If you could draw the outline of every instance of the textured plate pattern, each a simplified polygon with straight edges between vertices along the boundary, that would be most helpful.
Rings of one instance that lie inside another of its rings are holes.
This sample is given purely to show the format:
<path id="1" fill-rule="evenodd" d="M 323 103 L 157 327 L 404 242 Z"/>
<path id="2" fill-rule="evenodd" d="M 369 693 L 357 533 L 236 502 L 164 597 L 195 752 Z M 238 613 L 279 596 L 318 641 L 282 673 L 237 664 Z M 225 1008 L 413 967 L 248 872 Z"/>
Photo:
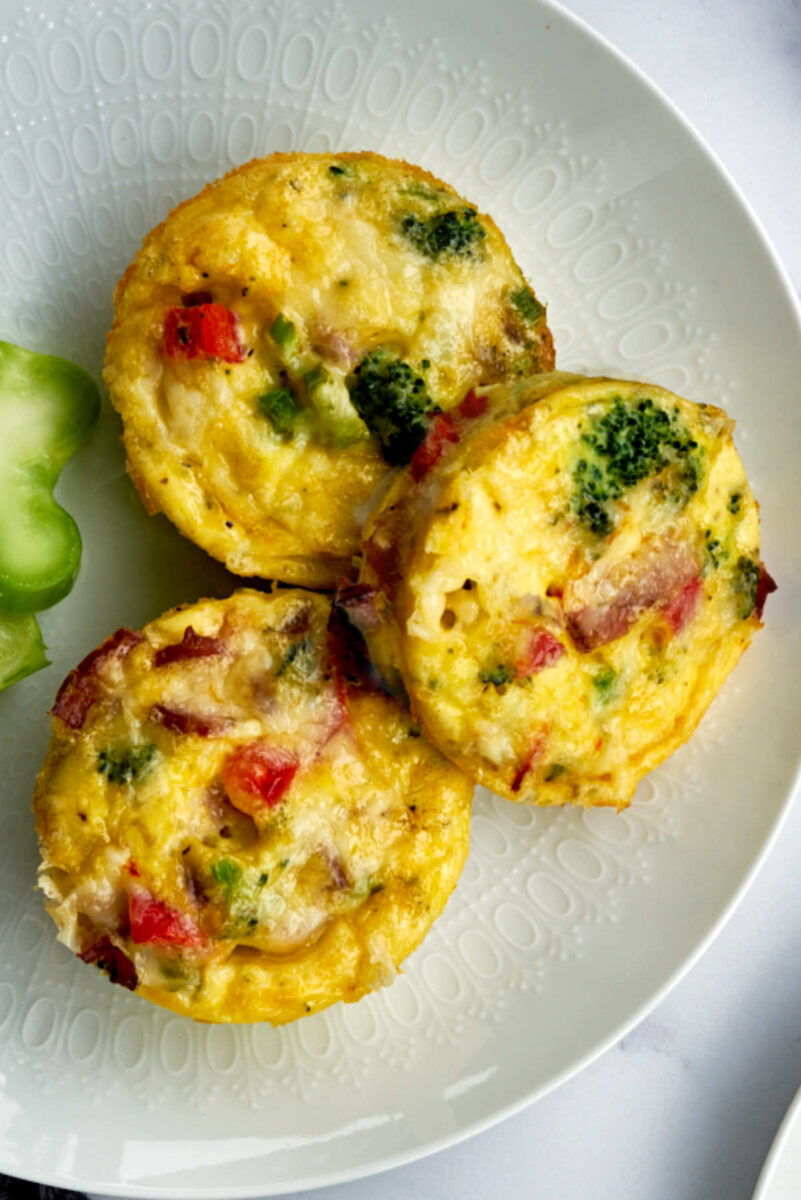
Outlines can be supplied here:
<path id="1" fill-rule="evenodd" d="M 100 334 L 114 277 L 95 277 L 106 251 L 124 242 L 128 257 L 145 231 L 179 200 L 235 163 L 277 149 L 322 150 L 364 145 L 424 162 L 484 207 L 505 215 L 503 227 L 556 314 L 556 336 L 563 366 L 618 363 L 623 371 L 680 379 L 682 387 L 694 387 L 709 337 L 696 330 L 696 344 L 684 341 L 693 293 L 659 280 L 660 247 L 637 240 L 635 218 L 622 203 L 600 206 L 609 186 L 600 164 L 569 153 L 565 130 L 533 123 L 525 93 L 494 93 L 486 70 L 454 69 L 436 40 L 403 49 L 390 18 L 356 34 L 342 6 L 323 9 L 311 21 L 301 5 L 240 6 L 231 24 L 227 5 L 211 5 L 200 23 L 180 19 L 187 6 L 162 4 L 135 10 L 123 4 L 56 32 L 32 9 L 17 23 L 16 47 L 6 62 L 4 97 L 19 140 L 3 152 L 0 201 L 10 213 L 19 201 L 42 198 L 42 225 L 33 231 L 22 218 L 0 261 L 10 292 L 48 280 L 43 266 L 59 265 L 72 287 L 61 313 L 41 295 L 39 309 L 47 334 L 25 310 L 6 336 L 36 345 L 71 321 L 75 301 L 94 314 L 90 331 Z M 580 952 L 582 925 L 614 920 L 620 887 L 648 881 L 640 844 L 672 832 L 679 816 L 668 771 L 655 784 L 647 784 L 633 814 L 538 814 L 483 795 L 477 802 L 470 867 L 446 916 L 417 955 L 403 982 L 352 1011 L 324 1013 L 288 1031 L 194 1030 L 103 989 L 99 1007 L 85 1007 L 98 986 L 57 947 L 35 901 L 9 922 L 13 944 L 29 965 L 30 987 L 12 1024 L 11 1051 L 47 1079 L 54 1046 L 65 1048 L 64 1067 L 89 1093 L 101 1096 L 116 1073 L 149 1105 L 206 1104 L 221 1087 L 259 1104 L 276 1084 L 302 1097 L 323 1081 L 354 1082 L 367 1078 L 377 1060 L 412 1069 L 430 1041 L 458 1042 L 470 1021 L 501 1020 L 506 989 L 541 990 L 556 963 Z M 578 282 L 585 289 L 584 304 L 563 324 Z M 102 103 L 89 92 L 97 79 L 103 83 Z M 44 198 L 59 187 L 57 212 Z M 53 1003 L 57 990 L 66 989 L 64 1006 Z M 256 94 L 266 116 L 253 115 Z M 67 107 L 52 102 L 57 88 Z M 538 257 L 526 262 L 528 244 Z"/>
<path id="2" fill-rule="evenodd" d="M 505 71 L 503 56 L 456 57 L 441 36 L 410 36 L 385 9 L 344 4 L 109 0 L 105 3 L 32 5 L 0 19 L 0 216 L 0 337 L 71 356 L 98 373 L 114 284 L 145 232 L 179 201 L 233 165 L 273 150 L 373 149 L 423 164 L 494 215 L 549 308 L 561 368 L 646 377 L 698 399 L 715 399 L 737 410 L 743 403 L 707 314 L 709 296 L 649 209 L 649 182 L 622 135 L 606 138 L 561 116 L 559 103 L 533 80 Z M 48 1102 L 69 1128 L 68 1097 L 77 1088 L 90 1113 L 137 1114 L 143 1138 L 154 1133 L 143 1112 L 204 1136 L 203 1114 L 225 1107 L 224 1132 L 253 1110 L 274 1115 L 279 1095 L 284 1130 L 328 1130 L 333 1096 L 350 1133 L 402 1119 L 403 1132 L 378 1153 L 410 1153 L 459 1127 L 459 1110 L 413 1120 L 409 1080 L 428 1070 L 428 1086 L 451 1102 L 495 1069 L 473 1067 L 472 1052 L 493 1062 L 493 1039 L 522 1019 L 551 1020 L 570 979 L 588 987 L 613 927 L 648 894 L 653 875 L 666 874 L 659 849 L 702 828 L 711 785 L 749 706 L 735 679 L 691 743 L 643 786 L 627 814 L 529 811 L 484 794 L 477 795 L 471 858 L 444 916 L 395 986 L 350 1008 L 338 1007 L 287 1029 L 194 1027 L 105 984 L 62 949 L 31 885 L 37 857 L 28 796 L 48 736 L 42 715 L 68 666 L 117 624 L 140 624 L 172 603 L 229 589 L 227 576 L 160 521 L 147 521 L 124 476 L 114 417 L 107 411 L 91 448 L 69 469 L 62 492 L 86 536 L 85 566 L 77 590 L 43 621 L 55 667 L 0 697 L 5 803 L 0 814 L 4 869 L 0 888 L 0 1064 L 10 1094 Z M 26 1170 L 113 1186 L 161 1178 L 126 1154 L 119 1137 L 97 1167 L 70 1151 L 60 1166 L 34 1154 Z M 320 1151 L 304 1164 L 282 1145 L 274 1175 L 243 1169 L 236 1186 L 263 1191 L 372 1161 L 367 1151 Z M 566 1054 L 530 1075 L 541 1087 L 570 1064 Z M 9 1139 L 7 1170 L 20 1169 L 23 1132 Z M 489 1105 L 510 1103 L 526 1087 L 515 1079 Z"/>

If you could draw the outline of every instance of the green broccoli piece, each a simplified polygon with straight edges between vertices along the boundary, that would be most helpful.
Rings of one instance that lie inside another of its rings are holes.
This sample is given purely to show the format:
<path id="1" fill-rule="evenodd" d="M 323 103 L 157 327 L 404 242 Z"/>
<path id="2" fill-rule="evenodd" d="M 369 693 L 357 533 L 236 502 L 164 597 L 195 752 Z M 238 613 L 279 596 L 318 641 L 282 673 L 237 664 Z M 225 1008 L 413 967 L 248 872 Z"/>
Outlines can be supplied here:
<path id="1" fill-rule="evenodd" d="M 512 306 L 528 324 L 535 324 L 543 315 L 545 310 L 528 286 L 524 285 L 519 288 L 512 290 L 509 294 L 509 301 Z"/>
<path id="2" fill-rule="evenodd" d="M 276 432 L 286 438 L 292 436 L 298 418 L 303 411 L 303 407 L 289 388 L 281 387 L 269 391 L 258 396 L 256 402 L 259 413 L 268 419 Z"/>
<path id="3" fill-rule="evenodd" d="M 394 466 L 407 464 L 425 436 L 428 426 L 426 414 L 440 411 L 428 393 L 424 379 L 416 374 L 410 366 L 389 351 L 379 349 L 367 355 L 346 380 L 351 402 L 361 418 L 380 443 L 386 461 Z"/>
<path id="4" fill-rule="evenodd" d="M 486 233 L 480 223 L 475 209 L 467 207 L 436 213 L 424 218 L 410 213 L 400 219 L 400 231 L 419 253 L 435 261 L 446 257 L 473 258 Z"/>
<path id="5" fill-rule="evenodd" d="M 705 532 L 705 554 L 712 567 L 716 569 L 720 566 L 721 562 L 728 558 L 728 552 L 718 538 L 714 537 L 711 530 L 707 529 Z"/>
<path id="6" fill-rule="evenodd" d="M 610 499 L 617 498 L 613 493 L 603 468 L 596 463 L 583 458 L 577 462 L 573 474 L 576 491 L 574 506 L 580 522 L 589 528 L 592 533 L 598 536 L 607 536 L 613 530 L 613 520 L 607 506 Z"/>
<path id="7" fill-rule="evenodd" d="M 740 618 L 745 619 L 750 616 L 756 605 L 758 587 L 760 579 L 760 566 L 757 560 L 740 555 L 732 571 L 732 589 L 735 595 L 737 612 Z"/>
<path id="8" fill-rule="evenodd" d="M 728 511 L 733 515 L 739 515 L 742 496 L 739 490 L 731 493 L 728 503 Z"/>
<path id="9" fill-rule="evenodd" d="M 615 695 L 618 676 L 614 669 L 607 665 L 599 670 L 593 677 L 592 681 L 598 703 L 605 705 Z"/>
<path id="10" fill-rule="evenodd" d="M 698 455 L 692 453 L 681 464 L 677 464 L 673 476 L 673 485 L 667 494 L 677 511 L 683 509 L 697 490 L 701 482 L 702 472 Z"/>
<path id="11" fill-rule="evenodd" d="M 576 463 L 573 472 L 575 491 L 573 506 L 580 521 L 596 535 L 607 536 L 614 526 L 612 504 L 641 480 L 657 474 L 671 465 L 675 468 L 671 498 L 678 508 L 683 506 L 699 486 L 701 472 L 696 453 L 698 446 L 676 414 L 671 415 L 648 399 L 627 404 L 618 396 L 606 413 L 592 419 L 588 430 L 582 434 L 581 441 L 586 450 Z"/>
<path id="12" fill-rule="evenodd" d="M 151 743 L 124 749 L 118 747 L 101 751 L 98 756 L 97 765 L 98 772 L 107 776 L 109 782 L 119 784 L 138 783 L 148 774 L 158 753 L 156 746 Z"/>
<path id="13" fill-rule="evenodd" d="M 490 684 L 496 687 L 499 687 L 512 681 L 514 677 L 514 673 L 509 667 L 499 664 L 493 667 L 482 669 L 479 673 L 479 679 L 481 683 L 486 685 Z"/>

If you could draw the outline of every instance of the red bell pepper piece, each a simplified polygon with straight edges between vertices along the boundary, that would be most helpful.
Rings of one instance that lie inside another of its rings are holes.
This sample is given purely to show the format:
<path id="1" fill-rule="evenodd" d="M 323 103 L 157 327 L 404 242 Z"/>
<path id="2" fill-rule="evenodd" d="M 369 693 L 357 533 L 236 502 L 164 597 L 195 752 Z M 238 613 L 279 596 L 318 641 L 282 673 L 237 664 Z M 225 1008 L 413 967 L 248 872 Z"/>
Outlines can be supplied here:
<path id="1" fill-rule="evenodd" d="M 167 946 L 198 947 L 205 944 L 206 939 L 204 934 L 189 916 L 157 899 L 147 892 L 137 889 L 129 894 L 129 916 L 131 940 L 136 944 L 151 944 Z"/>
<path id="2" fill-rule="evenodd" d="M 416 482 L 422 481 L 443 454 L 446 443 L 458 443 L 460 436 L 454 417 L 449 413 L 437 413 L 431 419 L 424 439 L 413 455 L 410 465 L 412 479 Z"/>
<path id="3" fill-rule="evenodd" d="M 475 419 L 482 415 L 486 412 L 488 405 L 488 399 L 486 395 L 479 395 L 472 388 L 464 398 L 458 407 L 459 416 L 469 419 Z"/>
<path id="4" fill-rule="evenodd" d="M 520 790 L 526 776 L 533 767 L 543 759 L 547 746 L 547 729 L 541 728 L 536 734 L 530 750 L 526 757 L 520 764 L 513 778 L 511 785 L 511 789 L 515 794 Z"/>
<path id="5" fill-rule="evenodd" d="M 165 319 L 164 334 L 165 351 L 169 357 L 219 359 L 228 362 L 242 362 L 246 356 L 245 349 L 241 339 L 239 321 L 235 313 L 218 303 L 202 303 L 184 307 L 176 307 L 169 310 Z"/>
<path id="6" fill-rule="evenodd" d="M 237 748 L 226 760 L 222 775 L 223 785 L 230 801 L 236 808 L 250 816 L 257 816 L 278 804 L 290 786 L 299 768 L 299 761 L 295 755 L 286 749 L 261 741 L 254 741 Z"/>

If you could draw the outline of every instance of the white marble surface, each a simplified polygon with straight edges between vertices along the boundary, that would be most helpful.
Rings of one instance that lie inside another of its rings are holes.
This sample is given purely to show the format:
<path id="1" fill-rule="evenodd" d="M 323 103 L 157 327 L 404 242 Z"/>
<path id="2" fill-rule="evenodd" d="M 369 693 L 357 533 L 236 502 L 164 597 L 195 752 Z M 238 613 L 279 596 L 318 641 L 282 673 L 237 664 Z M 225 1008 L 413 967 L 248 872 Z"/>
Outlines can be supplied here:
<path id="1" fill-rule="evenodd" d="M 578 1076 L 520 1114 L 468 1142 L 413 1165 L 356 1183 L 305 1193 L 318 1200 L 525 1200 L 748 1200 L 767 1152 L 801 1076 L 801 804 L 796 803 L 753 886 L 715 943 L 673 992 L 635 1031 Z M 666 92 L 714 149 L 757 212 L 798 290 L 801 286 L 801 8 L 800 0 L 568 0 L 566 7 L 612 41 Z"/>
<path id="2" fill-rule="evenodd" d="M 758 877 L 734 916 L 708 952 L 649 1018 L 581 1074 L 517 1116 L 459 1146 L 405 1168 L 351 1184 L 305 1193 L 314 1200 L 568 1200 L 748 1200 L 776 1130 L 801 1077 L 801 806 L 796 803 Z M 789 0 L 568 0 L 567 7 L 611 40 L 668 94 L 715 150 L 756 210 L 798 289 L 801 280 L 801 2 Z"/>

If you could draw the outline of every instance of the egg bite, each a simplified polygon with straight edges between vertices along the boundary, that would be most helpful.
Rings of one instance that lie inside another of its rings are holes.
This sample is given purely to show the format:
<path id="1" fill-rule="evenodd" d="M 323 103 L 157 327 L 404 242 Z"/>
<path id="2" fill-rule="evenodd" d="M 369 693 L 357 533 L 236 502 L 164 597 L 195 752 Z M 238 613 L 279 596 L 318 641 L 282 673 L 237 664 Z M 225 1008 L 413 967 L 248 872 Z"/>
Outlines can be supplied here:
<path id="1" fill-rule="evenodd" d="M 409 461 L 434 412 L 451 408 L 471 387 L 553 367 L 553 346 L 543 307 L 526 282 L 497 226 L 444 183 L 415 166 L 371 153 L 281 154 L 250 162 L 177 207 L 150 235 L 117 287 L 104 375 L 114 405 L 122 416 L 129 472 L 149 512 L 163 511 L 181 532 L 237 573 L 326 588 L 352 572 L 367 498 L 390 466 Z"/>
<path id="2" fill-rule="evenodd" d="M 244 589 L 225 600 L 208 600 L 170 612 L 138 632 L 121 629 L 84 660 L 64 681 L 52 710 L 52 741 L 37 780 L 34 805 L 42 855 L 39 881 L 61 940 L 81 958 L 154 1003 L 200 1021 L 285 1023 L 388 983 L 442 910 L 465 862 L 469 838 L 470 782 L 422 738 L 407 709 L 379 686 L 358 634 L 326 597 L 295 590 L 264 594 Z"/>
<path id="3" fill-rule="evenodd" d="M 639 780 L 686 740 L 760 625 L 765 595 L 775 586 L 761 565 L 758 510 L 732 439 L 733 423 L 720 408 L 692 403 L 650 384 L 554 375 L 525 385 L 474 392 L 445 418 L 391 485 L 365 527 L 361 622 L 376 660 L 387 677 L 402 680 L 421 726 L 434 744 L 472 777 L 510 800 L 541 805 L 628 806 Z"/>

